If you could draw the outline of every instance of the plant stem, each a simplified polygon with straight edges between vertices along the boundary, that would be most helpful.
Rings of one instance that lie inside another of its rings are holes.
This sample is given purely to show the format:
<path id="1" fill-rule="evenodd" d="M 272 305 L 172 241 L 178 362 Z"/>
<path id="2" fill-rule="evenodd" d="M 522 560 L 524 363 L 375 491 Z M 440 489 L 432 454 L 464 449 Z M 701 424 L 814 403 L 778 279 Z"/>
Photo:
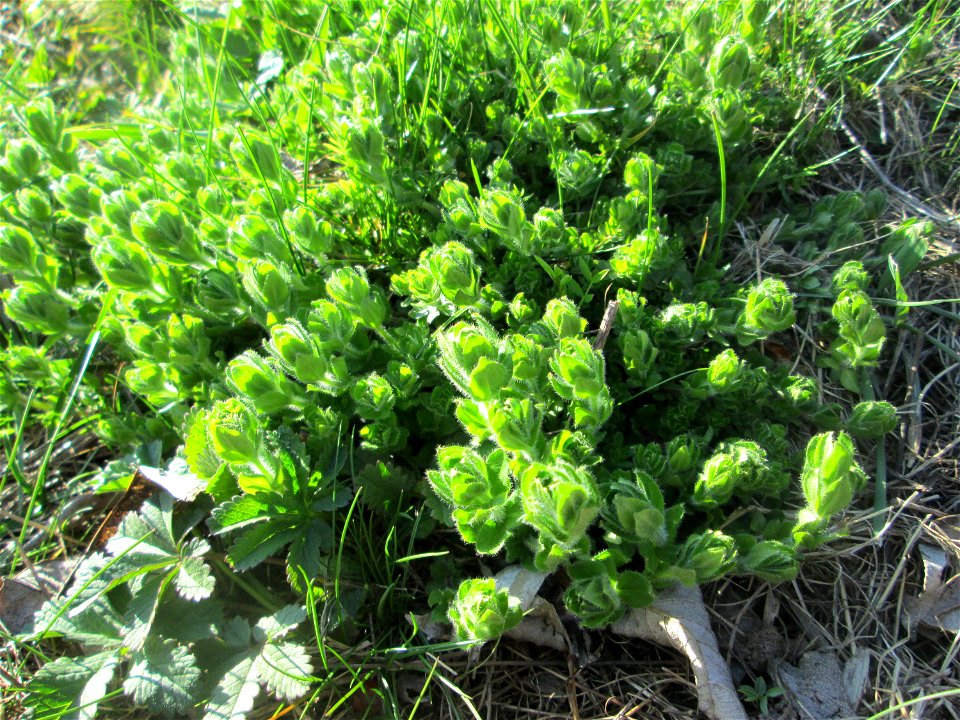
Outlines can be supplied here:
<path id="1" fill-rule="evenodd" d="M 873 527 L 875 534 L 879 534 L 885 525 L 883 512 L 887 507 L 887 479 L 886 456 L 884 438 L 877 439 L 876 452 L 876 460 Z M 859 381 L 860 393 L 864 400 L 871 401 L 875 399 L 871 375 L 867 369 L 862 367 Z"/>

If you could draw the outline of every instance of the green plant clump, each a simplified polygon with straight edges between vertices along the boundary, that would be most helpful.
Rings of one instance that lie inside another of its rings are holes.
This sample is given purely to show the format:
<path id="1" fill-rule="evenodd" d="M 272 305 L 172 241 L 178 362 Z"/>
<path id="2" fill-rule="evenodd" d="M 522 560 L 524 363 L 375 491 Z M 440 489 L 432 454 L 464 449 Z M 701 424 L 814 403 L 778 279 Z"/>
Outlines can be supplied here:
<path id="1" fill-rule="evenodd" d="M 795 349 L 797 324 L 821 329 L 831 371 L 849 378 L 880 362 L 886 327 L 865 289 L 884 270 L 869 258 L 828 278 L 822 268 L 798 280 L 766 274 L 744 285 L 729 276 L 728 230 L 750 210 L 760 219 L 782 215 L 783 199 L 804 182 L 803 159 L 757 140 L 792 133 L 799 102 L 772 92 L 781 18 L 764 3 L 582 3 L 565 0 L 529 4 L 451 0 L 428 5 L 337 2 L 246 2 L 172 16 L 163 34 L 172 82 L 129 102 L 137 124 L 82 125 L 45 96 L 18 103 L 4 126 L 0 157 L 0 245 L 12 285 L 5 290 L 0 400 L 8 439 L 23 425 L 57 417 L 57 393 L 75 381 L 75 402 L 104 441 L 136 466 L 136 447 L 153 442 L 203 494 L 190 504 L 158 499 L 127 518 L 104 552 L 85 561 L 67 594 L 39 615 L 35 632 L 61 635 L 97 652 L 49 662 L 33 681 L 37 706 L 92 709 L 123 666 L 122 690 L 136 703 L 170 714 L 203 702 L 207 718 L 242 718 L 263 685 L 280 698 L 304 693 L 321 662 L 286 637 L 309 615 L 322 655 L 324 634 L 347 638 L 368 607 L 395 617 L 431 597 L 461 640 L 494 638 L 520 619 L 514 601 L 469 569 L 416 590 L 399 555 L 458 547 L 435 530 L 450 527 L 473 552 L 561 577 L 566 607 L 587 627 L 603 627 L 675 583 L 699 584 L 737 573 L 776 583 L 796 576 L 800 553 L 836 535 L 835 520 L 867 482 L 852 438 L 879 439 L 895 423 L 895 408 L 869 397 L 850 414 L 823 400 L 816 378 L 766 352 L 768 342 Z M 780 241 L 790 247 L 846 247 L 831 229 L 862 235 L 883 208 L 882 195 L 849 193 L 814 209 L 795 209 Z M 224 593 L 235 581 L 262 603 L 264 618 L 225 612 Z M 287 584 L 263 568 L 270 558 L 282 558 Z M 92 352 L 80 376 L 71 359 Z M 823 280 L 818 303 L 802 299 Z M 227 557 L 211 571 L 211 547 Z"/>

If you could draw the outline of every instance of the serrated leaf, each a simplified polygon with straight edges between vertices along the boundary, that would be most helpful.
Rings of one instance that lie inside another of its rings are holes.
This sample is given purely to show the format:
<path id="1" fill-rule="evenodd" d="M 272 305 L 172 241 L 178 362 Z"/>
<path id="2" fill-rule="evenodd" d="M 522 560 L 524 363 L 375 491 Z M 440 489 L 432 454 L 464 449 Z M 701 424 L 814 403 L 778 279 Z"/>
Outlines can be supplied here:
<path id="1" fill-rule="evenodd" d="M 903 223 L 890 234 L 880 249 L 882 255 L 892 256 L 899 268 L 902 276 L 906 277 L 919 266 L 929 249 L 932 225 L 914 218 Z"/>
<path id="2" fill-rule="evenodd" d="M 210 411 L 200 410 L 188 419 L 189 427 L 184 440 L 184 456 L 192 472 L 202 479 L 210 480 L 218 475 L 224 467 L 224 463 L 214 449 L 209 437 L 206 420 Z"/>
<path id="3" fill-rule="evenodd" d="M 155 632 L 165 637 L 173 638 L 181 642 L 188 643 L 206 639 L 218 635 L 217 629 L 223 622 L 223 604 L 216 600 L 201 600 L 197 602 L 184 600 L 172 594 L 161 603 L 154 621 Z"/>
<path id="4" fill-rule="evenodd" d="M 284 424 L 278 428 L 276 434 L 277 445 L 287 453 L 295 476 L 300 480 L 309 478 L 311 466 L 310 457 L 305 444 L 296 433 Z"/>
<path id="5" fill-rule="evenodd" d="M 70 640 L 87 646 L 101 648 L 112 647 L 120 644 L 123 622 L 117 613 L 105 601 L 101 604 L 92 604 L 82 613 L 72 618 L 67 611 L 60 613 L 61 605 L 50 603 L 40 610 L 35 621 L 35 629 L 40 633 L 52 632 L 60 634 Z"/>
<path id="6" fill-rule="evenodd" d="M 269 515 L 270 507 L 266 504 L 249 495 L 234 497 L 219 506 L 212 511 L 209 525 L 214 534 L 220 534 L 229 530 L 236 529 L 252 523 L 263 521 Z"/>
<path id="7" fill-rule="evenodd" d="M 296 521 L 292 518 L 288 520 L 264 523 L 240 534 L 231 547 L 228 554 L 236 569 L 242 571 L 252 568 L 281 549 L 301 534 L 302 530 L 290 525 Z"/>
<path id="8" fill-rule="evenodd" d="M 124 518 L 117 530 L 117 534 L 108 541 L 106 548 L 109 553 L 115 556 L 127 553 L 135 553 L 143 555 L 153 555 L 162 556 L 169 555 L 169 549 L 161 547 L 162 539 L 156 539 L 155 530 L 141 516 L 131 513 Z"/>
<path id="9" fill-rule="evenodd" d="M 225 644 L 235 647 L 245 647 L 249 645 L 251 638 L 251 628 L 249 622 L 245 619 L 241 617 L 232 617 L 225 623 L 221 637 Z"/>
<path id="10" fill-rule="evenodd" d="M 124 559 L 111 560 L 101 553 L 95 553 L 80 563 L 76 571 L 67 596 L 71 603 L 71 614 L 82 605 L 102 598 L 103 593 L 107 592 L 111 584 L 111 575 L 123 567 Z"/>
<path id="11" fill-rule="evenodd" d="M 280 471 L 278 474 L 278 483 L 281 487 L 288 488 L 293 493 L 297 495 L 300 491 L 299 475 L 305 473 L 298 473 L 298 466 L 289 452 L 283 449 L 278 449 L 275 456 L 280 465 Z"/>
<path id="12" fill-rule="evenodd" d="M 317 494 L 311 502 L 309 506 L 311 511 L 316 512 L 330 512 L 348 506 L 353 498 L 353 492 L 349 487 L 343 486 L 333 487 L 329 492 L 321 492 L 318 490 Z"/>
<path id="13" fill-rule="evenodd" d="M 255 635 L 260 642 L 269 642 L 282 638 L 306 619 L 306 612 L 304 606 L 288 605 L 271 615 L 260 619 L 256 624 L 256 630 Z"/>
<path id="14" fill-rule="evenodd" d="M 212 593 L 215 586 L 215 580 L 209 568 L 200 557 L 188 557 L 183 560 L 175 580 L 175 586 L 179 595 L 185 599 L 195 601 L 209 597 Z"/>
<path id="15" fill-rule="evenodd" d="M 200 538 L 194 538 L 186 543 L 183 547 L 181 553 L 184 556 L 188 556 L 197 558 L 201 558 L 211 550 L 210 545 L 207 541 Z"/>
<path id="16" fill-rule="evenodd" d="M 207 705 L 204 720 L 242 720 L 250 710 L 263 682 L 279 697 L 291 699 L 298 697 L 308 688 L 308 682 L 303 679 L 310 676 L 312 668 L 305 649 L 295 644 L 274 642 L 287 634 L 306 619 L 306 610 L 303 606 L 288 605 L 270 616 L 261 618 L 252 630 L 245 619 L 234 617 L 224 625 L 220 638 L 227 646 L 244 648 L 244 652 L 235 655 L 226 665 L 227 669 Z"/>
<path id="17" fill-rule="evenodd" d="M 115 536 L 107 544 L 107 550 L 113 555 L 122 555 L 177 556 L 177 542 L 173 536 L 172 519 L 173 497 L 164 491 L 154 498 L 145 502 L 139 514 L 130 513 L 124 517 Z"/>
<path id="18" fill-rule="evenodd" d="M 253 707 L 254 702 L 260 691 L 259 677 L 254 654 L 244 653 L 237 658 L 215 689 L 206 707 L 204 720 L 243 720 Z"/>
<path id="19" fill-rule="evenodd" d="M 416 484 L 415 478 L 412 473 L 404 469 L 396 467 L 391 463 L 378 462 L 369 464 L 354 476 L 354 484 L 358 491 L 362 488 L 361 503 L 375 511 L 382 511 L 387 507 L 398 502 L 405 492 L 409 492 Z"/>
<path id="20" fill-rule="evenodd" d="M 168 493 L 162 492 L 144 503 L 139 513 L 151 527 L 156 529 L 157 535 L 172 544 L 176 544 L 173 532 L 173 513 L 174 497 Z"/>
<path id="21" fill-rule="evenodd" d="M 200 676 L 200 671 L 192 654 L 187 648 L 172 641 L 151 637 L 145 645 L 143 651 L 132 665 L 127 678 L 123 684 L 124 692 L 132 697 L 136 703 L 145 705 L 154 711 L 168 714 L 187 709 L 193 702 L 193 691 Z"/>
<path id="22" fill-rule="evenodd" d="M 241 491 L 236 478 L 224 465 L 219 472 L 207 481 L 206 492 L 217 502 L 224 502 Z"/>
<path id="23" fill-rule="evenodd" d="M 302 568 L 308 578 L 315 578 L 320 573 L 321 557 L 322 551 L 331 550 L 334 537 L 332 529 L 328 523 L 315 518 L 291 544 L 288 556 L 288 569 L 300 576 L 299 568 Z"/>
<path id="24" fill-rule="evenodd" d="M 271 644 L 264 645 L 261 654 L 257 657 L 256 664 L 261 679 L 266 682 L 268 689 L 276 695 L 278 699 L 294 700 L 309 689 L 309 677 L 312 672 L 312 667 L 305 649 L 301 646 L 291 643 Z"/>
<path id="25" fill-rule="evenodd" d="M 896 308 L 895 314 L 898 324 L 904 320 L 909 311 L 909 298 L 903 286 L 899 267 L 893 255 L 887 255 L 888 267 L 894 283 L 895 295 L 898 304 Z"/>
<path id="26" fill-rule="evenodd" d="M 196 474 L 192 472 L 184 459 L 176 456 L 165 469 L 143 465 L 139 466 L 140 472 L 145 479 L 161 488 L 178 501 L 193 501 L 206 485 L 205 481 Z"/>
<path id="27" fill-rule="evenodd" d="M 106 598 L 105 592 L 110 588 L 111 577 L 108 572 L 103 572 L 108 560 L 98 553 L 91 556 L 78 567 L 69 593 L 63 598 L 47 602 L 35 616 L 34 631 L 40 635 L 48 631 L 58 633 L 73 641 L 94 647 L 112 647 L 119 644 L 123 625 L 122 619 Z M 111 569 L 117 567 L 116 562 Z"/>
<path id="28" fill-rule="evenodd" d="M 158 575 L 153 575 L 131 584 L 134 594 L 129 603 L 124 618 L 126 629 L 123 637 L 124 645 L 130 649 L 137 650 L 143 648 L 150 634 L 151 627 L 155 618 L 165 577 Z"/>
<path id="29" fill-rule="evenodd" d="M 92 720 L 96 715 L 97 705 L 105 695 L 119 663 L 119 656 L 114 652 L 105 652 L 93 655 L 77 657 L 62 657 L 42 667 L 30 682 L 26 705 L 34 710 L 35 716 L 56 716 L 64 720 Z"/>

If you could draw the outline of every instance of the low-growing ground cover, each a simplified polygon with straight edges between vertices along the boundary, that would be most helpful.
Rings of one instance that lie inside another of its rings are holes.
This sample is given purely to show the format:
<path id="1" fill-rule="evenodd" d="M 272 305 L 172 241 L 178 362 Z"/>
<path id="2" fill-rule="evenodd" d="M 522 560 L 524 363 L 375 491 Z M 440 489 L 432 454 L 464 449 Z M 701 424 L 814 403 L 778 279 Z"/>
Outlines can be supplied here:
<path id="1" fill-rule="evenodd" d="M 820 717 L 884 713 L 905 702 L 930 717 L 948 717 L 958 685 L 949 601 L 957 560 L 956 510 L 957 340 L 956 217 L 958 18 L 948 3 L 841 8 L 822 4 L 450 2 L 431 4 L 269 2 L 12 7 L 4 17 L 3 96 L 0 233 L 4 278 L 0 433 L 4 440 L 5 606 L 16 589 L 33 598 L 38 613 L 6 628 L 7 706 L 48 718 L 130 713 L 227 718 L 262 716 L 672 716 L 697 706 L 683 663 L 651 645 L 627 645 L 611 632 L 681 587 L 704 587 L 721 648 L 751 712 Z M 558 651 L 499 637 L 525 626 L 520 600 L 492 576 L 511 565 L 539 579 L 539 605 L 565 639 Z M 846 687 L 819 707 L 804 689 L 843 670 Z"/>

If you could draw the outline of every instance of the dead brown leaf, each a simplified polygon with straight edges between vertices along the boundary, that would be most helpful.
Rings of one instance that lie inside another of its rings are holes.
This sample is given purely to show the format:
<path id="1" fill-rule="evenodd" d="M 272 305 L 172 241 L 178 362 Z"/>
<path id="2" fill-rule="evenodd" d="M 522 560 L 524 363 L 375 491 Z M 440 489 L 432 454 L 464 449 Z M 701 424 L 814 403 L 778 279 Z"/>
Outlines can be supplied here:
<path id="1" fill-rule="evenodd" d="M 690 661 L 695 676 L 700 710 L 714 720 L 747 720 L 747 716 L 734 687 L 729 669 L 720 652 L 699 587 L 677 586 L 671 589 L 659 592 L 652 606 L 638 610 L 633 610 L 611 626 L 612 631 L 621 635 L 651 641 L 676 649 L 685 654 Z"/>
<path id="2" fill-rule="evenodd" d="M 69 580 L 77 561 L 76 559 L 50 561 L 33 564 L 20 572 L 13 578 L 4 579 L 0 588 L 0 622 L 9 633 L 15 635 L 28 632 L 32 629 L 35 614 L 45 602 L 59 592 Z"/>
<path id="3" fill-rule="evenodd" d="M 949 634 L 960 634 L 960 573 L 949 577 L 951 568 L 946 552 L 937 546 L 921 542 L 920 548 L 924 569 L 924 578 L 923 589 L 916 598 L 911 598 L 907 605 L 910 629 L 916 628 L 917 623 L 940 629 Z"/>
<path id="4" fill-rule="evenodd" d="M 798 668 L 784 662 L 776 668 L 775 675 L 778 684 L 786 689 L 786 697 L 802 719 L 809 720 L 826 720 L 849 717 L 853 715 L 844 681 L 844 674 L 838 659 L 832 652 L 806 652 L 801 659 Z"/>

